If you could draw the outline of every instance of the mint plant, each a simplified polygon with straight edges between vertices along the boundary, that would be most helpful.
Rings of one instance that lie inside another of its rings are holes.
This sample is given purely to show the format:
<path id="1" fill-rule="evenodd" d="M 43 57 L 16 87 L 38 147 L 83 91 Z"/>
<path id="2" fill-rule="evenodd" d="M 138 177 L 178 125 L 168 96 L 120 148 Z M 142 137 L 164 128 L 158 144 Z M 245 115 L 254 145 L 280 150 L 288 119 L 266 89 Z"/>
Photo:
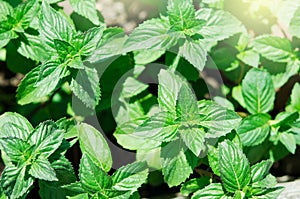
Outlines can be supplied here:
<path id="1" fill-rule="evenodd" d="M 76 179 L 75 175 L 72 169 L 71 163 L 64 157 L 63 153 L 69 148 L 68 143 L 64 138 L 64 133 L 57 124 L 51 121 L 46 121 L 42 123 L 34 129 L 27 119 L 16 113 L 12 113 L 8 112 L 1 116 L 1 139 L 0 137 L 2 156 L 6 163 L 6 166 L 1 176 L 1 187 L 4 194 L 12 198 L 20 198 L 28 194 L 33 185 L 34 182 L 37 178 L 42 186 L 52 186 L 48 182 L 52 181 L 57 182 L 63 176 L 58 176 L 63 170 L 64 175 L 68 177 L 67 181 L 71 182 Z"/>
<path id="2" fill-rule="evenodd" d="M 296 154 L 300 140 L 299 31 L 300 3 L 281 0 L 278 5 L 268 5 L 264 2 L 245 1 L 209 0 L 168 0 L 165 14 L 146 20 L 127 35 L 121 27 L 110 27 L 96 8 L 95 0 L 69 0 L 73 12 L 70 16 L 64 13 L 59 0 L 36 0 L 18 1 L 0 0 L 0 65 L 7 74 L 3 78 L 14 76 L 18 82 L 16 87 L 11 86 L 13 80 L 5 81 L 10 87 L 4 91 L 13 93 L 5 94 L 0 80 L 0 139 L 1 161 L 4 165 L 0 180 L 0 198 L 23 198 L 62 199 L 67 198 L 120 199 L 149 197 L 147 189 L 167 186 L 187 197 L 195 198 L 238 198 L 242 199 L 261 198 L 277 198 L 283 189 L 277 186 L 276 177 L 271 174 L 273 164 L 290 154 Z M 124 162 L 113 157 L 121 151 L 124 158 L 133 154 L 136 159 L 115 169 L 114 163 Z M 232 1 L 243 8 L 236 11 Z M 258 23 L 260 27 L 252 27 L 253 21 Z M 93 120 L 98 120 L 99 127 Z"/>
<path id="3" fill-rule="evenodd" d="M 70 82 L 70 87 L 73 92 L 87 107 L 91 108 L 95 107 L 100 97 L 100 89 L 98 84 L 99 78 L 95 69 L 83 65 L 84 57 L 89 56 L 97 46 L 102 35 L 104 27 L 99 27 L 91 29 L 84 34 L 80 33 L 76 34 L 74 29 L 70 23 L 59 13 L 58 13 L 46 3 L 44 1 L 41 7 L 40 26 L 44 28 L 39 30 L 40 35 L 47 49 L 51 52 L 50 59 L 28 73 L 18 88 L 18 93 L 17 97 L 20 104 L 25 104 L 38 101 L 51 94 L 63 84 L 66 80 Z"/>
<path id="4" fill-rule="evenodd" d="M 220 10 L 216 11 L 209 9 L 205 9 L 197 11 L 195 10 L 191 0 L 187 1 L 169 1 L 167 9 L 168 11 L 168 17 L 163 17 L 146 21 L 133 31 L 126 42 L 124 48 L 129 51 L 143 50 L 145 49 L 153 51 L 159 50 L 166 51 L 177 45 L 177 59 L 174 60 L 173 67 L 176 67 L 180 57 L 183 57 L 191 63 L 196 68 L 201 71 L 203 70 L 206 60 L 207 52 L 214 43 L 224 39 L 236 33 L 243 31 L 243 29 L 239 21 L 232 16 Z M 199 56 L 192 56 L 195 54 Z"/>
<path id="5" fill-rule="evenodd" d="M 197 156 L 206 149 L 205 141 L 209 138 L 215 138 L 223 136 L 230 132 L 233 128 L 238 126 L 240 119 L 238 115 L 233 111 L 227 110 L 213 103 L 203 101 L 198 103 L 189 87 L 184 80 L 172 72 L 167 70 L 161 70 L 158 76 L 159 80 L 158 101 L 161 112 L 157 113 L 148 119 L 141 121 L 141 119 L 130 121 L 121 125 L 114 134 L 120 144 L 126 148 L 137 150 L 153 149 L 158 148 L 161 154 L 162 161 L 161 165 L 165 180 L 169 186 L 174 186 L 178 185 L 187 179 L 197 164 Z M 140 141 L 135 138 L 141 138 Z"/>
<path id="6" fill-rule="evenodd" d="M 219 158 L 218 165 L 216 175 L 220 176 L 222 183 L 212 183 L 204 188 L 199 187 L 195 180 L 190 183 L 189 188 L 193 183 L 195 192 L 192 197 L 193 199 L 198 198 L 276 198 L 282 190 L 282 187 L 272 187 L 277 184 L 275 177 L 268 173 L 272 163 L 270 160 L 265 160 L 250 167 L 249 163 L 246 157 L 238 147 L 232 142 L 227 140 L 228 141 L 221 142 L 218 147 L 218 160 Z M 181 191 L 188 194 L 191 189 L 186 187 L 184 187 Z M 196 189 L 197 185 L 200 190 L 196 190 Z"/>

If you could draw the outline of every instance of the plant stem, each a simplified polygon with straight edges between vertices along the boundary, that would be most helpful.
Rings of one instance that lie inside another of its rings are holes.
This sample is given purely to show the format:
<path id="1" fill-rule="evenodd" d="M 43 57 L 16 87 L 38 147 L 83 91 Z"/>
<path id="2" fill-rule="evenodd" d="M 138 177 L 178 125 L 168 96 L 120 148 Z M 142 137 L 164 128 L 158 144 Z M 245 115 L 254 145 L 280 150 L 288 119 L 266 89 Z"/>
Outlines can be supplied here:
<path id="1" fill-rule="evenodd" d="M 172 64 L 169 69 L 174 72 L 175 72 L 180 60 L 181 55 L 180 57 L 181 52 L 180 48 Z"/>

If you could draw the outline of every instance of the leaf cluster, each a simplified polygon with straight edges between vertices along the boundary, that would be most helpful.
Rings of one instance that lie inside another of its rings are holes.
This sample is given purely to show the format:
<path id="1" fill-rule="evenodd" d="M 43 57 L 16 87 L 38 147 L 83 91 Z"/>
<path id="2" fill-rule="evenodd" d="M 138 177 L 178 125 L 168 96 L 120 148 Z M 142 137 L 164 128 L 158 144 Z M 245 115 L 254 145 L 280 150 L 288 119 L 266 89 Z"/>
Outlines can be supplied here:
<path id="1" fill-rule="evenodd" d="M 241 198 L 276 198 L 283 189 L 276 186 L 276 178 L 269 173 L 273 163 L 290 153 L 294 154 L 300 142 L 300 85 L 292 80 L 299 77 L 300 58 L 299 47 L 299 25 L 300 5 L 298 1 L 282 1 L 277 5 L 269 6 L 264 2 L 230 0 L 242 6 L 245 12 L 235 11 L 227 0 L 204 0 L 195 2 L 191 0 L 167 0 L 166 14 L 144 21 L 127 36 L 122 28 L 107 27 L 93 0 L 69 0 L 74 11 L 72 15 L 65 14 L 59 4 L 62 0 L 30 0 L 19 2 L 0 0 L 0 58 L 10 71 L 24 75 L 16 90 L 16 98 L 18 105 L 15 110 L 20 113 L 6 112 L 0 116 L 0 150 L 5 167 L 0 178 L 2 198 L 26 198 L 38 185 L 40 198 L 128 199 L 140 198 L 143 183 L 151 184 L 151 169 L 158 170 L 164 182 L 170 187 L 181 186 L 181 193 L 192 198 Z M 136 153 L 136 161 L 113 170 L 113 158 L 106 137 L 113 137 L 119 146 Z M 78 176 L 65 154 L 78 142 L 82 156 L 76 164 L 79 168 Z M 93 114 L 97 116 L 101 125 L 101 132 L 83 121 Z M 251 26 L 247 20 L 261 21 L 267 28 L 260 30 Z M 278 28 L 282 36 L 276 36 L 270 30 Z M 286 88 L 291 88 L 283 100 Z M 88 21 L 87 26 L 82 26 L 83 20 Z M 222 81 L 214 81 L 216 74 Z M 281 23 L 286 24 L 287 28 L 282 28 Z M 246 20 L 242 13 L 247 13 Z"/>

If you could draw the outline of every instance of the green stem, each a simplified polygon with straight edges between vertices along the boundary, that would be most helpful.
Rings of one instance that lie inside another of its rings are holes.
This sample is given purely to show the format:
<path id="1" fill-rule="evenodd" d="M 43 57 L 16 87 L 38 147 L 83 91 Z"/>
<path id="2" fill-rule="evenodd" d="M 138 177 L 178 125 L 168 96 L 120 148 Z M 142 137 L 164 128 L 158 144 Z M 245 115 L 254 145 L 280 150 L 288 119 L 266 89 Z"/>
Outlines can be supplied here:
<path id="1" fill-rule="evenodd" d="M 181 51 L 180 49 L 176 56 L 172 64 L 169 69 L 174 72 L 175 72 L 180 60 L 181 55 L 180 57 Z"/>

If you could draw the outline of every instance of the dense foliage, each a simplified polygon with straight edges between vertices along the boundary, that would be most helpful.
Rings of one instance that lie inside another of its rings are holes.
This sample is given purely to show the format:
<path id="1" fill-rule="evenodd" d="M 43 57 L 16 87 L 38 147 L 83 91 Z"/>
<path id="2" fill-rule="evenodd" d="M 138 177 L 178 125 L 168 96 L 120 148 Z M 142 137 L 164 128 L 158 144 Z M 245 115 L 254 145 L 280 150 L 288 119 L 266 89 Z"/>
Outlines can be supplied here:
<path id="1" fill-rule="evenodd" d="M 1 66 L 10 74 L 24 74 L 16 90 L 16 103 L 6 108 L 5 100 L 0 106 L 3 113 L 0 117 L 0 145 L 2 161 L 5 165 L 0 181 L 2 198 L 26 198 L 39 196 L 44 199 L 79 198 L 114 199 L 140 198 L 144 184 L 159 186 L 165 182 L 170 187 L 180 188 L 180 193 L 193 199 L 202 198 L 241 198 L 276 198 L 284 188 L 276 186 L 276 179 L 269 171 L 273 164 L 290 153 L 294 154 L 300 141 L 300 84 L 292 80 L 299 77 L 300 1 L 283 0 L 274 5 L 259 1 L 233 0 L 206 0 L 194 2 L 190 0 L 168 0 L 165 13 L 156 18 L 146 20 L 128 35 L 120 27 L 107 27 L 100 12 L 96 10 L 95 0 L 69 0 L 74 12 L 69 17 L 60 6 L 61 0 L 36 0 L 18 1 L 0 0 L 0 52 Z M 128 153 L 135 152 L 135 161 L 116 169 L 113 164 L 119 162 L 110 151 L 118 147 Z M 80 155 L 80 161 L 70 161 L 67 157 Z M 283 99 L 286 84 L 293 88 Z M 88 119 L 97 117 L 99 122 L 96 126 Z M 79 145 L 80 153 L 74 153 Z M 258 22 L 256 26 L 252 25 L 254 21 Z M 163 182 L 158 182 L 162 176 Z"/>

